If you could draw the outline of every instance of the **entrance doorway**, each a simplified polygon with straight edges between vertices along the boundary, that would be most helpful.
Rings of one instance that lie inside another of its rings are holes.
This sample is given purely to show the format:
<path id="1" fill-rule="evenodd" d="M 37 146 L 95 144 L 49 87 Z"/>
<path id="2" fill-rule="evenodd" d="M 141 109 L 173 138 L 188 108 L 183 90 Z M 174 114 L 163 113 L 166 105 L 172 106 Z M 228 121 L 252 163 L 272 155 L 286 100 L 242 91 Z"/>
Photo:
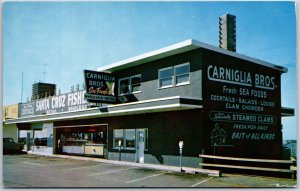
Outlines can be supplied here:
<path id="1" fill-rule="evenodd" d="M 66 126 L 55 127 L 56 129 L 56 142 L 57 140 L 56 149 L 57 153 L 77 155 L 85 155 L 92 156 L 101 157 L 105 158 L 107 151 L 107 130 L 108 126 L 106 125 L 94 124 L 92 125 Z"/>
<path id="2" fill-rule="evenodd" d="M 145 129 L 137 129 L 136 132 L 136 140 L 137 150 L 136 148 L 137 162 L 140 163 L 144 163 L 144 159 L 145 145 L 145 138 L 146 134 Z"/>

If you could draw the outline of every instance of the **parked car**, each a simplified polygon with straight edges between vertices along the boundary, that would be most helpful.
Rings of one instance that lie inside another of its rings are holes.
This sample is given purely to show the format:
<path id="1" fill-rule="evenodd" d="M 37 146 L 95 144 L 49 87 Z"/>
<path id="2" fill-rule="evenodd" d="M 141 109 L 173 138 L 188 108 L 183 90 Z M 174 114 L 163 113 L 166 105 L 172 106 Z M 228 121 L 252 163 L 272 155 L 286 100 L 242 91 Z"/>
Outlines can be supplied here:
<path id="1" fill-rule="evenodd" d="M 14 142 L 13 138 L 3 138 L 3 154 L 12 153 L 21 153 L 24 147 L 24 144 L 22 144 Z"/>
<path id="2" fill-rule="evenodd" d="M 18 139 L 18 143 L 23 144 L 25 145 L 26 143 L 26 137 L 23 137 Z"/>

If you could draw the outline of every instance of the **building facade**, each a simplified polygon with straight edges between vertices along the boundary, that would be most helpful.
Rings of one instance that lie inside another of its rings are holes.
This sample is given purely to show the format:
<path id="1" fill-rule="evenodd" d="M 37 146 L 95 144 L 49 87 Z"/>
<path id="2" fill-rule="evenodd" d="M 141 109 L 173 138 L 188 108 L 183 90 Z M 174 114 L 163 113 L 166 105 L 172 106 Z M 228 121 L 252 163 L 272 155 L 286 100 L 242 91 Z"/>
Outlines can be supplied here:
<path id="1" fill-rule="evenodd" d="M 54 84 L 38 82 L 38 83 L 33 84 L 32 89 L 32 100 L 34 100 L 44 98 L 50 96 L 56 95 L 56 84 Z"/>
<path id="2" fill-rule="evenodd" d="M 144 163 L 179 165 L 179 141 L 184 141 L 183 156 L 183 166 L 199 167 L 199 154 L 205 154 L 227 156 L 282 159 L 282 133 L 281 116 L 293 116 L 293 109 L 281 108 L 280 82 L 281 74 L 287 72 L 285 68 L 209 45 L 193 40 L 187 40 L 176 44 L 99 68 L 98 71 L 109 73 L 116 77 L 117 102 L 112 104 L 101 103 L 96 107 L 86 102 L 83 96 L 84 92 L 55 96 L 21 105 L 21 118 L 7 121 L 6 124 L 17 124 L 20 131 L 32 131 L 32 139 L 37 139 L 36 135 L 46 137 L 43 150 L 39 145 L 40 152 L 44 152 L 102 157 L 111 160 L 120 160 Z"/>
<path id="3" fill-rule="evenodd" d="M 11 119 L 15 119 L 19 117 L 19 104 L 12 104 L 14 105 L 4 106 L 2 110 L 3 110 L 3 114 L 2 118 L 3 122 L 3 130 L 2 128 L 3 134 L 3 138 L 12 138 L 15 140 L 13 141 L 18 141 L 18 129 L 16 124 L 5 124 L 5 121 Z"/>

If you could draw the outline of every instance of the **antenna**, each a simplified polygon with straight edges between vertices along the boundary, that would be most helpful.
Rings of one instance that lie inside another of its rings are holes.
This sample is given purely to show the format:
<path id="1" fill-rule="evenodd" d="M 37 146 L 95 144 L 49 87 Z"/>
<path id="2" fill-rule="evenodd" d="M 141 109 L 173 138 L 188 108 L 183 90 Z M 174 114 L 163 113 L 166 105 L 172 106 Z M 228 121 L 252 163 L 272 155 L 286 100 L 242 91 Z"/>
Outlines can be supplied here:
<path id="1" fill-rule="evenodd" d="M 44 63 L 43 66 L 44 64 L 44 73 L 43 71 L 44 77 L 44 84 L 46 82 L 45 79 L 46 73 L 45 68 L 47 64 Z"/>
<path id="2" fill-rule="evenodd" d="M 21 86 L 21 104 L 23 101 L 23 79 L 24 73 L 22 71 L 22 75 Z"/>

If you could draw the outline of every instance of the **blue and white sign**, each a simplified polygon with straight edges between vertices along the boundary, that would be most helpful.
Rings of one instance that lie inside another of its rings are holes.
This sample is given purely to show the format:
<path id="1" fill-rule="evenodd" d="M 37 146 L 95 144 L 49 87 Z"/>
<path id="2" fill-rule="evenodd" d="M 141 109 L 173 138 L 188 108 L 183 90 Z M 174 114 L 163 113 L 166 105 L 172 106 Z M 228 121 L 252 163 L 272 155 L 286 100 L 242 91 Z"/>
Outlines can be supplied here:
<path id="1" fill-rule="evenodd" d="M 20 117 L 38 115 L 49 114 L 53 114 L 63 112 L 75 111 L 82 110 L 88 108 L 91 104 L 87 102 L 84 98 L 85 91 L 83 90 L 81 91 L 69 92 L 69 93 L 58 95 L 36 100 L 28 103 L 25 103 L 21 104 L 21 110 Z"/>

